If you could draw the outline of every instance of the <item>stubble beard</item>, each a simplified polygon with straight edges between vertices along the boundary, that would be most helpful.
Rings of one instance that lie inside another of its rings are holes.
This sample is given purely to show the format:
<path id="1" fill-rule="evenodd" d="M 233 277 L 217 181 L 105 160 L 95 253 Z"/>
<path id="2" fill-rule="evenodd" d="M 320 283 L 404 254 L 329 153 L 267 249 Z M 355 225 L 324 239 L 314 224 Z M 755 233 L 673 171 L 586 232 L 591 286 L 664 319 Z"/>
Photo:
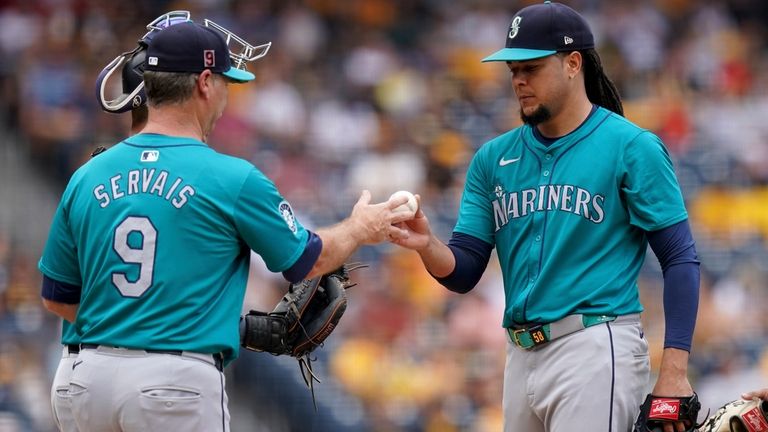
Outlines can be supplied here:
<path id="1" fill-rule="evenodd" d="M 552 118 L 552 113 L 547 107 L 543 105 L 539 105 L 533 113 L 529 115 L 525 114 L 522 108 L 520 110 L 520 116 L 522 121 L 526 124 L 532 126 L 536 126 Z"/>

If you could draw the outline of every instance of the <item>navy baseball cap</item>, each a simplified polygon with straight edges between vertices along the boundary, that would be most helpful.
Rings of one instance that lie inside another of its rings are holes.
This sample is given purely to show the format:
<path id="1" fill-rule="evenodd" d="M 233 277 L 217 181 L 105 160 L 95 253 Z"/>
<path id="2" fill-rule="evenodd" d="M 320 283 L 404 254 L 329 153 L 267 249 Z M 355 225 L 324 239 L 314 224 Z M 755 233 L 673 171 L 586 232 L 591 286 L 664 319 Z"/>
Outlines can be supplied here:
<path id="1" fill-rule="evenodd" d="M 594 38 L 587 22 L 578 12 L 563 4 L 550 1 L 546 1 L 542 4 L 531 5 L 520 10 L 513 19 L 508 30 L 505 48 L 502 49 L 483 59 L 482 62 L 501 61 L 525 61 L 545 57 L 563 51 L 576 51 L 594 48 Z"/>
<path id="2" fill-rule="evenodd" d="M 236 82 L 242 83 L 253 80 L 256 76 L 245 70 L 232 67 L 228 45 L 223 36 L 214 29 L 190 21 L 170 26 L 155 35 L 147 51 L 146 71 L 199 73 L 206 69 L 225 76 Z"/>

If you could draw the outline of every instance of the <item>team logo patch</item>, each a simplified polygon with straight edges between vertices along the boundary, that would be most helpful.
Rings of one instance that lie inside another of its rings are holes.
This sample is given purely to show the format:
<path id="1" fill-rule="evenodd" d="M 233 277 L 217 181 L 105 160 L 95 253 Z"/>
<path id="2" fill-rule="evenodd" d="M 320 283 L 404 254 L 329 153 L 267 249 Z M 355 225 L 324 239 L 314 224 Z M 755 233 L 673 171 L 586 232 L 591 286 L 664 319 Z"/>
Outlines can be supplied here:
<path id="1" fill-rule="evenodd" d="M 294 214 L 292 209 L 290 205 L 287 201 L 282 201 L 279 205 L 278 209 L 281 215 L 285 221 L 291 231 L 295 234 L 297 233 L 297 226 Z"/>
<path id="2" fill-rule="evenodd" d="M 156 162 L 159 158 L 160 151 L 156 150 L 144 150 L 146 151 L 142 151 L 140 158 L 141 163 L 142 162 Z"/>
<path id="3" fill-rule="evenodd" d="M 208 68 L 209 67 L 215 67 L 216 63 L 215 54 L 215 50 L 205 50 L 203 51 L 204 57 L 204 67 Z"/>
<path id="4" fill-rule="evenodd" d="M 494 194 L 495 194 L 497 198 L 501 198 L 504 194 L 504 190 L 502 186 L 499 184 L 497 184 L 494 188 Z"/>
<path id="5" fill-rule="evenodd" d="M 659 398 L 652 401 L 649 415 L 649 419 L 677 420 L 680 402 L 678 399 L 669 399 Z"/>
<path id="6" fill-rule="evenodd" d="M 133 108 L 137 108 L 141 105 L 142 101 L 142 100 L 141 96 L 137 95 L 133 98 L 132 103 Z"/>
<path id="7" fill-rule="evenodd" d="M 522 20 L 522 16 L 518 16 L 513 19 L 513 20 L 510 26 L 510 30 L 508 35 L 509 39 L 512 39 L 516 37 L 519 31 L 520 27 L 520 23 Z"/>

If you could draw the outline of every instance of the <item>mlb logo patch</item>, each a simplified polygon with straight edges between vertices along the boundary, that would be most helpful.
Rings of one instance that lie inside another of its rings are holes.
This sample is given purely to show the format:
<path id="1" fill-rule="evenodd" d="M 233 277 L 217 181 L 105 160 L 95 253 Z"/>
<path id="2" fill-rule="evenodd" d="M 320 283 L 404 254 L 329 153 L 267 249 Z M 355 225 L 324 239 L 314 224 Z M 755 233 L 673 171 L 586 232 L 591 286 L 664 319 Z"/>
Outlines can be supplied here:
<path id="1" fill-rule="evenodd" d="M 141 163 L 142 162 L 156 162 L 159 158 L 159 151 L 157 150 L 144 150 L 146 151 L 142 151 L 140 158 Z"/>
<path id="2" fill-rule="evenodd" d="M 150 65 L 156 66 L 158 63 L 158 58 L 154 56 L 150 56 L 147 60 L 147 63 Z"/>

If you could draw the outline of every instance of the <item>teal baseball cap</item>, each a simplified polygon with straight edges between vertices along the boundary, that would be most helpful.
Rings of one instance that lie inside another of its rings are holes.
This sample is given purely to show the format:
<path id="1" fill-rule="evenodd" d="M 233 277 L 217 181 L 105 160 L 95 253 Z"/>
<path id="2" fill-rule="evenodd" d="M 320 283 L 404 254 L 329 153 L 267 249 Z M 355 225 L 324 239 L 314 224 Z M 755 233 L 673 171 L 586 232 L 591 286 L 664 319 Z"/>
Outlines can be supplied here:
<path id="1" fill-rule="evenodd" d="M 575 10 L 561 3 L 547 1 L 543 3 L 529 6 L 522 9 L 514 16 L 507 32 L 506 43 L 505 47 L 483 59 L 482 62 L 505 61 L 520 61 L 531 60 L 548 56 L 563 51 L 576 51 L 595 48 L 594 37 L 586 20 Z"/>
<path id="2" fill-rule="evenodd" d="M 214 29 L 194 22 L 188 21 L 171 26 L 159 32 L 153 39 L 147 50 L 146 70 L 151 71 L 199 73 L 208 68 L 214 73 L 220 74 L 238 83 L 244 83 L 252 80 L 256 77 L 249 71 L 232 66 L 229 49 L 227 43 L 222 35 Z"/>

